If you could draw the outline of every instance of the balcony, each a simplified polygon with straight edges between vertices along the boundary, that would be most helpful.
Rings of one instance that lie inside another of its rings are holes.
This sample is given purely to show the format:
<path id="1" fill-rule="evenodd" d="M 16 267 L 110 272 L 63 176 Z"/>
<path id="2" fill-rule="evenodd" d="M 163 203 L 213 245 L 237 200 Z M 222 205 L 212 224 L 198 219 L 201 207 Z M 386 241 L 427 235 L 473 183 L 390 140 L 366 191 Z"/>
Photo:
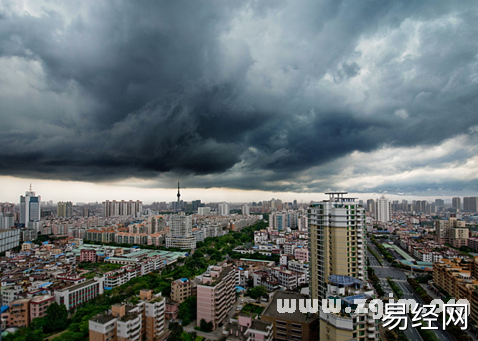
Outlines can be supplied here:
<path id="1" fill-rule="evenodd" d="M 375 332 L 375 327 L 369 327 L 366 329 L 370 332 Z"/>
<path id="2" fill-rule="evenodd" d="M 367 335 L 368 339 L 375 339 L 375 333 L 371 334 L 369 334 Z"/>
<path id="3" fill-rule="evenodd" d="M 375 323 L 374 319 L 367 319 L 367 323 L 370 324 L 375 324 Z"/>

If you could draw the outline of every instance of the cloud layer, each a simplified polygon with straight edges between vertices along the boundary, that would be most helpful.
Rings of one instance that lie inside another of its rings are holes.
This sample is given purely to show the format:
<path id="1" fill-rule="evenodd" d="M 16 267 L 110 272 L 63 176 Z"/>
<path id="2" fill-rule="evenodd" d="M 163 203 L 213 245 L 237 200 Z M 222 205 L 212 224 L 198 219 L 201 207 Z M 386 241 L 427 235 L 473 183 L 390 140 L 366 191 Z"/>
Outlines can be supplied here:
<path id="1" fill-rule="evenodd" d="M 99 182 L 121 180 L 132 177 L 151 179 L 155 186 L 167 187 L 179 178 L 192 187 L 220 187 L 281 191 L 317 191 L 339 187 L 350 190 L 426 193 L 430 191 L 476 191 L 476 174 L 465 169 L 474 169 L 478 98 L 478 5 L 473 1 L 372 2 L 354 1 L 145 1 L 140 3 L 120 0 L 108 4 L 96 1 L 3 1 L 0 9 L 0 174 L 51 179 Z M 433 152 L 445 147 L 446 153 Z"/>

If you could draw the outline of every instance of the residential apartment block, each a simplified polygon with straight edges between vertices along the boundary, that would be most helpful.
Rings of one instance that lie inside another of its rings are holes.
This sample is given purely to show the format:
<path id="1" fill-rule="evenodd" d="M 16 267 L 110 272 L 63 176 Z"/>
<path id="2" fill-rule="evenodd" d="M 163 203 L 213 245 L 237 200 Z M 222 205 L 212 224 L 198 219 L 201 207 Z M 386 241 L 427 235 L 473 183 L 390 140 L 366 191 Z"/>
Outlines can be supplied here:
<path id="1" fill-rule="evenodd" d="M 0 252 L 4 252 L 12 249 L 19 246 L 20 242 L 20 230 L 18 229 L 9 229 L 11 228 L 7 229 L 0 230 Z"/>
<path id="2" fill-rule="evenodd" d="M 348 313 L 343 310 L 337 313 L 331 312 L 326 314 L 320 309 L 320 339 L 338 341 L 346 341 L 351 340 L 364 341 L 379 340 L 379 327 L 380 319 L 373 319 L 374 313 L 370 312 L 364 313 L 355 313 L 356 309 L 355 299 L 362 299 L 366 300 L 372 297 L 374 292 L 367 282 L 365 283 L 358 279 L 350 276 L 333 275 L 328 279 L 327 294 L 328 298 L 340 299 L 342 302 L 342 306 L 348 306 L 353 308 L 354 313 Z"/>
<path id="3" fill-rule="evenodd" d="M 436 220 L 434 224 L 435 224 L 435 241 L 440 244 L 450 243 L 455 247 L 467 246 L 468 244 L 469 231 L 466 227 L 466 221 L 459 219 L 453 214 L 447 219 Z"/>
<path id="4" fill-rule="evenodd" d="M 227 316 L 228 311 L 229 311 L 236 299 L 235 294 L 235 271 L 233 267 L 225 266 L 210 266 L 208 270 L 201 275 L 196 277 L 197 285 L 197 326 L 199 326 L 202 319 L 203 319 L 207 322 L 212 322 L 214 330 L 218 327 L 219 323 L 223 321 Z"/>
<path id="5" fill-rule="evenodd" d="M 170 218 L 170 226 L 169 235 L 166 239 L 166 247 L 171 247 L 185 249 L 196 249 L 196 239 L 192 233 L 192 217 L 181 214 L 177 215 L 172 215 Z"/>
<path id="6" fill-rule="evenodd" d="M 311 299 L 323 299 L 326 295 L 328 276 L 335 275 L 350 276 L 362 280 L 366 280 L 365 263 L 365 248 L 366 242 L 364 237 L 365 217 L 364 208 L 353 198 L 345 198 L 346 191 L 329 193 L 329 200 L 312 204 L 309 208 L 309 236 L 311 287 Z"/>
<path id="7" fill-rule="evenodd" d="M 89 340 L 94 341 L 107 341 L 111 340 L 124 341 L 136 341 L 141 340 L 152 341 L 164 334 L 165 299 L 159 294 L 154 295 L 152 290 L 140 290 L 140 297 L 141 301 L 135 305 L 115 304 L 110 311 L 104 313 L 96 316 L 89 321 Z"/>

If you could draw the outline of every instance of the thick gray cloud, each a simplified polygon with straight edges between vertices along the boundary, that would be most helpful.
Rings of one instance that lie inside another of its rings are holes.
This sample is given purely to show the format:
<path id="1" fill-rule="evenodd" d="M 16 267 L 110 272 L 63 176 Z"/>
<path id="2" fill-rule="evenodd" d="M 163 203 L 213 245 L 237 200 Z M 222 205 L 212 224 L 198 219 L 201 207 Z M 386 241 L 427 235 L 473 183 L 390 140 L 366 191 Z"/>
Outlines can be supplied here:
<path id="1" fill-rule="evenodd" d="M 347 157 L 357 152 L 372 155 L 383 148 L 397 149 L 432 148 L 458 136 L 472 135 L 469 128 L 478 125 L 478 42 L 474 38 L 478 33 L 478 6 L 476 2 L 424 1 L 363 2 L 358 1 L 146 1 L 141 3 L 123 0 L 112 3 L 89 1 L 58 3 L 25 2 L 25 7 L 5 0 L 0 14 L 0 174 L 65 180 L 110 181 L 134 177 L 157 179 L 159 186 L 166 186 L 174 179 L 181 178 L 191 187 L 222 187 L 294 191 L 311 191 L 338 186 L 341 182 L 333 176 L 366 177 L 377 170 L 363 164 L 346 173 Z M 413 179 L 367 187 L 376 190 L 402 191 L 405 187 L 417 192 L 429 187 L 450 189 L 452 184 L 476 186 L 473 179 L 457 180 L 442 174 L 439 182 L 427 178 L 419 187 Z M 425 164 L 409 159 L 402 153 L 403 163 L 393 162 L 397 174 L 404 169 L 447 168 L 450 158 L 463 164 L 476 154 L 465 145 L 457 153 L 438 156 Z"/>

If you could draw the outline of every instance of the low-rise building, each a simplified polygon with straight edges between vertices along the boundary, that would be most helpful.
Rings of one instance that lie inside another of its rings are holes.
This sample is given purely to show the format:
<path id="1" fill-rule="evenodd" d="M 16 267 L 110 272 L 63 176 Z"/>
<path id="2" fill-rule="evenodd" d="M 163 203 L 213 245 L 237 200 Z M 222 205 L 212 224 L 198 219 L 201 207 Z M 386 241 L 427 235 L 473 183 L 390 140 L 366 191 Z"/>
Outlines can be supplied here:
<path id="1" fill-rule="evenodd" d="M 87 262 L 96 263 L 97 261 L 97 259 L 96 250 L 92 249 L 82 249 L 80 252 L 80 262 Z"/>
<path id="2" fill-rule="evenodd" d="M 2 290 L 2 305 L 5 306 L 9 305 L 20 297 L 19 294 L 23 292 L 22 286 L 20 285 L 12 285 Z"/>
<path id="3" fill-rule="evenodd" d="M 186 299 L 192 295 L 192 287 L 193 283 L 189 280 L 186 278 L 182 278 L 171 282 L 171 296 L 170 294 L 171 299 L 179 303 L 183 303 Z"/>
<path id="4" fill-rule="evenodd" d="M 314 341 L 319 340 L 319 317 L 315 314 L 305 314 L 296 309 L 295 312 L 286 314 L 278 312 L 277 300 L 291 299 L 296 300 L 303 299 L 303 296 L 293 293 L 277 291 L 274 295 L 270 304 L 264 311 L 261 317 L 261 321 L 270 323 L 274 326 L 272 331 L 274 340 L 297 340 Z"/>
<path id="5" fill-rule="evenodd" d="M 170 299 L 167 299 L 166 303 L 165 312 L 165 317 L 168 319 L 176 319 L 178 318 L 179 310 L 179 303 Z"/>
<path id="6" fill-rule="evenodd" d="M 29 308 L 29 304 L 32 299 L 28 298 L 26 299 L 19 299 L 12 302 L 9 307 L 9 317 L 10 319 L 8 325 L 16 327 L 28 327 L 30 323 Z"/>
<path id="7" fill-rule="evenodd" d="M 96 277 L 81 283 L 65 287 L 66 288 L 56 289 L 54 293 L 56 301 L 59 305 L 64 304 L 67 310 L 74 308 L 96 297 L 104 292 L 104 278 Z"/>
<path id="8" fill-rule="evenodd" d="M 240 313 L 237 318 L 231 319 L 223 331 L 223 335 L 231 336 L 235 338 L 241 338 L 245 341 L 272 341 L 273 339 L 272 331 L 273 327 L 272 323 L 262 321 L 255 319 L 249 314 L 244 313 Z"/>
<path id="9" fill-rule="evenodd" d="M 30 321 L 34 319 L 35 318 L 42 317 L 46 316 L 46 311 L 49 306 L 54 302 L 55 302 L 55 297 L 50 295 L 43 295 L 39 296 L 35 296 L 31 299 L 29 309 L 30 307 Z"/>

